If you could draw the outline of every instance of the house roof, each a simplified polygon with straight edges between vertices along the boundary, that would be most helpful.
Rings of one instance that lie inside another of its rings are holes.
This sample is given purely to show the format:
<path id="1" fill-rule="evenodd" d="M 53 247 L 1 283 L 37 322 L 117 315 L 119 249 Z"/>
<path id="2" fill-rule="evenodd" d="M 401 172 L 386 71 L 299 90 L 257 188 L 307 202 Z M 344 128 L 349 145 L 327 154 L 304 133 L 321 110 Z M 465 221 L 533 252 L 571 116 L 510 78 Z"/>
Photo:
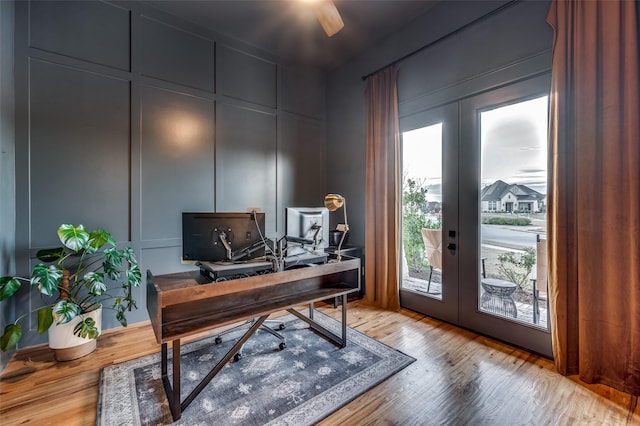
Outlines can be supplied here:
<path id="1" fill-rule="evenodd" d="M 501 180 L 497 180 L 493 184 L 489 185 L 482 189 L 481 196 L 481 201 L 497 201 L 501 199 L 509 193 L 513 194 L 518 201 L 533 200 L 544 200 L 544 195 L 524 185 L 518 184 L 508 184 Z"/>

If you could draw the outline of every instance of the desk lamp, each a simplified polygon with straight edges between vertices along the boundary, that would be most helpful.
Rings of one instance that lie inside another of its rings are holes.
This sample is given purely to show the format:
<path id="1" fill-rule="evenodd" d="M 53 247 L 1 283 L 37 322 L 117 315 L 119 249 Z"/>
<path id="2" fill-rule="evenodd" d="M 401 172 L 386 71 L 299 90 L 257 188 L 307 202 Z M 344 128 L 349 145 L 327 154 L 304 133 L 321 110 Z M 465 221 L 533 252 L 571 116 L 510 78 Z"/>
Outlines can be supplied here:
<path id="1" fill-rule="evenodd" d="M 337 261 L 341 261 L 341 248 L 346 234 L 349 230 L 347 219 L 346 204 L 346 200 L 343 196 L 336 194 L 327 194 L 324 199 L 324 204 L 327 209 L 331 211 L 335 211 L 341 207 L 343 207 L 344 215 L 344 224 L 338 224 L 336 229 L 343 232 L 338 246 L 337 255 Z"/>

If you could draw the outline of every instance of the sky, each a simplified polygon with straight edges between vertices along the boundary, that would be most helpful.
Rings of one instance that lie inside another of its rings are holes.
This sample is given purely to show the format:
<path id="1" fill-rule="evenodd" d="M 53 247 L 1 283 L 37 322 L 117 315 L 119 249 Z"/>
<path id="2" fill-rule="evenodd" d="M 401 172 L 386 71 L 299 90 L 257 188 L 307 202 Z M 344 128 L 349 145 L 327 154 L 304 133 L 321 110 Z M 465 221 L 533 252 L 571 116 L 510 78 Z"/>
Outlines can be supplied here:
<path id="1" fill-rule="evenodd" d="M 548 96 L 530 100 L 497 108 L 480 113 L 481 141 L 481 185 L 488 185 L 499 179 L 511 184 L 523 184 L 542 193 L 546 193 L 547 159 L 546 153 L 547 129 L 547 108 Z M 441 201 L 442 151 L 442 123 L 417 129 L 403 133 L 403 174 L 408 177 L 422 180 L 429 188 L 427 199 L 431 201 Z"/>

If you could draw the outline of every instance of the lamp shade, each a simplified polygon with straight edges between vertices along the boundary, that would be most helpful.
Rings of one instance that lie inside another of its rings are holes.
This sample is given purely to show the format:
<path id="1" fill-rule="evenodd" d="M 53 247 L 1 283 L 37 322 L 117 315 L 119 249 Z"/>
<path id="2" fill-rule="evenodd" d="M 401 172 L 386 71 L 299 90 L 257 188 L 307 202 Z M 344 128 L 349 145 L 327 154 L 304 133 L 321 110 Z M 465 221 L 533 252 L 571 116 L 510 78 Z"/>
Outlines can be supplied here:
<path id="1" fill-rule="evenodd" d="M 324 204 L 326 208 L 330 211 L 335 211 L 343 206 L 344 218 L 344 224 L 339 224 L 336 229 L 341 232 L 341 237 L 338 245 L 337 256 L 337 261 L 340 262 L 341 260 L 341 249 L 343 242 L 344 244 L 345 237 L 349 229 L 347 222 L 346 201 L 344 197 L 340 195 L 336 194 L 327 194 L 324 199 Z"/>
<path id="2" fill-rule="evenodd" d="M 331 211 L 335 211 L 341 207 L 343 206 L 345 200 L 343 196 L 336 194 L 329 194 L 325 196 L 324 200 L 324 204 L 327 209 Z"/>

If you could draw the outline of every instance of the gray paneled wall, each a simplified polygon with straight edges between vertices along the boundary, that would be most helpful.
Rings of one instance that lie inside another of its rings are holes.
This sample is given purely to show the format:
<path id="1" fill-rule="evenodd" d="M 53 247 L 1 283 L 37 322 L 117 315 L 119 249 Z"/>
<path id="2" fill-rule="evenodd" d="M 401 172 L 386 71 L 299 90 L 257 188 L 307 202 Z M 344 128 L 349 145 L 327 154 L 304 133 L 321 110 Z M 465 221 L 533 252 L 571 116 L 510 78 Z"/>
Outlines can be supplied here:
<path id="1" fill-rule="evenodd" d="M 191 33 L 142 16 L 140 20 L 141 36 L 141 75 L 152 77 L 184 86 L 204 90 L 211 93 L 215 92 L 215 42 Z"/>
<path id="2" fill-rule="evenodd" d="M 277 208 L 276 199 L 276 161 L 277 155 L 276 118 L 273 114 L 228 104 L 221 104 L 217 110 L 216 155 L 216 204 L 218 211 L 245 211 L 247 207 L 257 207 L 266 213 L 266 227 L 269 233 L 276 229 Z"/>
<path id="3" fill-rule="evenodd" d="M 14 121 L 15 110 L 14 95 L 14 54 L 13 50 L 14 40 L 14 3 L 6 1 L 0 1 L 0 201 L 0 277 L 15 272 L 15 185 L 14 142 L 15 138 Z M 6 325 L 10 321 L 11 307 L 9 301 L 1 301 L 0 306 L 0 330 L 4 330 Z M 0 351 L 0 372 L 10 359 L 11 354 Z"/>
<path id="4" fill-rule="evenodd" d="M 155 87 L 143 85 L 141 92 L 141 198 L 141 241 L 148 241 L 181 238 L 181 222 L 176 219 L 176 212 L 185 211 L 210 211 L 214 205 L 215 163 L 214 125 L 215 109 L 213 100 L 205 99 Z"/>
<path id="5" fill-rule="evenodd" d="M 29 35 L 30 47 L 126 71 L 130 71 L 130 40 L 129 36 L 130 18 L 129 10 L 98 2 L 55 1 L 47 2 L 40 2 L 29 3 L 29 18 L 30 30 Z"/>
<path id="6" fill-rule="evenodd" d="M 218 45 L 217 54 L 219 61 L 217 69 L 217 88 L 219 93 L 226 96 L 258 105 L 274 108 L 276 107 L 276 67 L 275 63 L 258 58 L 241 51 L 222 45 Z"/>
<path id="7" fill-rule="evenodd" d="M 88 228 L 102 227 L 109 230 L 117 240 L 127 241 L 129 236 L 129 173 L 130 142 L 129 81 L 89 72 L 75 68 L 31 58 L 29 62 L 29 161 L 30 175 L 29 190 L 31 210 L 31 247 L 42 247 L 52 243 L 58 225 L 62 223 L 84 223 Z"/>
<path id="8" fill-rule="evenodd" d="M 303 120 L 296 116 L 283 115 L 279 122 L 282 141 L 277 162 L 278 166 L 278 185 L 282 188 L 279 192 L 285 196 L 284 205 L 314 206 L 322 204 L 315 190 L 324 173 L 326 157 L 323 147 L 324 133 L 321 125 L 315 120 Z M 340 153 L 332 153 L 329 158 Z M 299 173 L 301 169 L 307 172 Z"/>
<path id="9" fill-rule="evenodd" d="M 258 207 L 267 213 L 266 236 L 277 237 L 284 235 L 284 209 L 290 205 L 321 205 L 325 189 L 325 75 L 317 69 L 291 67 L 262 52 L 136 2 L 16 2 L 16 175 L 16 237 L 18 273 L 28 274 L 37 249 L 57 244 L 55 229 L 60 223 L 68 222 L 109 229 L 121 243 L 129 243 L 136 249 L 143 271 L 148 268 L 157 274 L 193 268 L 181 262 L 181 212 L 186 211 L 244 211 L 249 207 Z M 139 309 L 129 316 L 130 323 L 147 319 L 144 287 L 136 291 Z M 23 346 L 45 341 L 32 330 L 25 334 Z M 110 315 L 104 315 L 105 329 L 118 325 Z M 25 312 L 31 300 L 14 305 L 17 312 Z"/>

